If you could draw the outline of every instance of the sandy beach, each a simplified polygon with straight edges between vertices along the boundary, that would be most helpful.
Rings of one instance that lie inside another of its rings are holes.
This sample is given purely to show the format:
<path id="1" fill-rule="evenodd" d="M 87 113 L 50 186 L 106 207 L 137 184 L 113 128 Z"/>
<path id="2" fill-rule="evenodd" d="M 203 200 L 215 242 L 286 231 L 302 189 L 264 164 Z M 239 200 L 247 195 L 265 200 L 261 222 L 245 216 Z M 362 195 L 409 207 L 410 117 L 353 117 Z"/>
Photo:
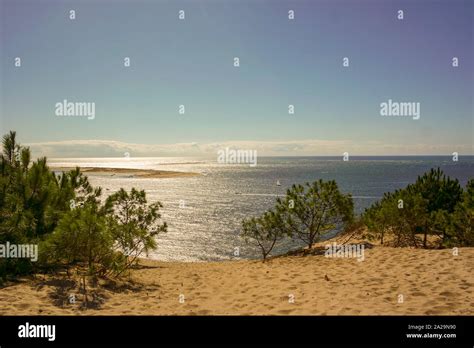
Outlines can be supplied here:
<path id="1" fill-rule="evenodd" d="M 148 178 L 163 178 L 186 177 L 200 175 L 199 173 L 187 172 L 167 171 L 147 169 L 121 168 L 97 167 L 81 167 L 80 171 L 86 174 L 91 175 L 118 177 Z M 52 167 L 50 168 L 52 171 L 61 172 L 68 171 L 73 169 L 76 167 Z"/>
<path id="2" fill-rule="evenodd" d="M 80 283 L 63 275 L 28 277 L 0 289 L 1 315 L 8 315 L 474 315 L 474 248 L 460 248 L 458 256 L 454 256 L 451 249 L 435 250 L 374 246 L 365 250 L 365 259 L 359 263 L 356 258 L 328 258 L 321 254 L 285 256 L 272 258 L 267 262 L 243 260 L 216 262 L 189 263 L 142 260 L 139 267 L 133 270 L 129 280 L 118 283 L 104 283 L 100 286 L 88 285 L 88 299 L 96 298 L 86 310 L 80 308 L 85 296 L 79 291 Z M 76 303 L 69 303 L 69 294 L 75 294 Z"/>

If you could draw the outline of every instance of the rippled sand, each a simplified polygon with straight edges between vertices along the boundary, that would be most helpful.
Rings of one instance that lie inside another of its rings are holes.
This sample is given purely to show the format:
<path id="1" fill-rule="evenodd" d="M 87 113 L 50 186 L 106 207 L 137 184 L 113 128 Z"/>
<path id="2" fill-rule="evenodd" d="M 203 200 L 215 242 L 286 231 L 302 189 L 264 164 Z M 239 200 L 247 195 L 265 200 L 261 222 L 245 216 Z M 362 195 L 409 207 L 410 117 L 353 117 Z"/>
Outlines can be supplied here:
<path id="1" fill-rule="evenodd" d="M 79 284 L 60 276 L 54 278 L 39 276 L 0 289 L 1 314 L 6 315 L 169 315 L 335 315 L 474 315 L 474 248 L 459 248 L 459 256 L 454 256 L 451 249 L 428 250 L 376 246 L 365 251 L 365 260 L 361 262 L 348 258 L 327 258 L 323 255 L 289 256 L 275 258 L 265 263 L 258 261 L 234 261 L 198 263 L 163 262 L 143 260 L 140 268 L 133 271 L 132 282 L 103 286 L 99 288 L 89 287 L 88 292 L 91 308 L 84 310 L 79 308 L 84 298 L 79 291 Z M 67 302 L 70 293 L 76 293 L 76 304 Z M 96 301 L 90 301 L 95 295 Z"/>

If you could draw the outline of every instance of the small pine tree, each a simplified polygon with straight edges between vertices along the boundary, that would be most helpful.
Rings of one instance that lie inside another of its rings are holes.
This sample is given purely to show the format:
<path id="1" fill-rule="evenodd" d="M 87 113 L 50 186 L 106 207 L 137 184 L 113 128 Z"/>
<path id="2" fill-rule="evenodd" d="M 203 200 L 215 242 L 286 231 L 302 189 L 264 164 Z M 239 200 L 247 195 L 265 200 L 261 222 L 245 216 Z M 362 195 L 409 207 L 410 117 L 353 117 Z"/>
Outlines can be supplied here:
<path id="1" fill-rule="evenodd" d="M 241 235 L 247 243 L 253 243 L 257 245 L 261 252 L 263 262 L 265 262 L 268 256 L 272 251 L 276 244 L 285 237 L 286 234 L 283 228 L 283 224 L 281 220 L 281 216 L 273 211 L 266 211 L 261 217 L 247 219 L 242 222 L 242 231 Z"/>
<path id="2" fill-rule="evenodd" d="M 322 235 L 351 223 L 353 220 L 353 202 L 350 194 L 345 195 L 340 192 L 335 181 L 326 181 L 320 180 L 304 185 L 293 185 L 287 192 L 285 199 L 277 199 L 276 210 L 280 216 L 287 234 L 304 242 L 310 248 L 319 240 Z"/>

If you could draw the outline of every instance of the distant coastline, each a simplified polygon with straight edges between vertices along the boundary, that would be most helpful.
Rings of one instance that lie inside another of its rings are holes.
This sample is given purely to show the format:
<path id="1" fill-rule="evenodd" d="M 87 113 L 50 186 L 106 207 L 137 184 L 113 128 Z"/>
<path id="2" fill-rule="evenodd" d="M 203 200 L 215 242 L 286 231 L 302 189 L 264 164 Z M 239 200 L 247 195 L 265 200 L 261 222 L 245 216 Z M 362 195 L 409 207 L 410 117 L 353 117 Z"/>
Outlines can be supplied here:
<path id="1" fill-rule="evenodd" d="M 187 177 L 200 175 L 199 173 L 189 172 L 168 171 L 147 169 L 122 168 L 98 167 L 80 167 L 80 171 L 84 173 L 89 174 L 104 176 L 115 176 L 139 178 L 164 178 Z M 55 172 L 65 172 L 69 170 L 76 168 L 74 167 L 51 167 L 50 169 Z"/>

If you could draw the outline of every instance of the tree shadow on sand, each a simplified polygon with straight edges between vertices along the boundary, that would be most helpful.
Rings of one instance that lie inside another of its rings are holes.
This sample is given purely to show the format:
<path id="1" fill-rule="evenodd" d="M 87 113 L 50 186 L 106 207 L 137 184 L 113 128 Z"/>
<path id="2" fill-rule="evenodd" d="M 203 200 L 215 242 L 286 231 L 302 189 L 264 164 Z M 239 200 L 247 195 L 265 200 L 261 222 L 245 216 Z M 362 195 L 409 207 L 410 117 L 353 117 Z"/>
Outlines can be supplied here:
<path id="1" fill-rule="evenodd" d="M 50 278 L 52 279 L 45 280 L 36 285 L 37 291 L 45 287 L 52 289 L 49 293 L 49 297 L 55 306 L 61 308 L 65 308 L 92 309 L 100 309 L 100 307 L 108 296 L 100 288 L 84 286 L 82 282 L 73 279 L 57 278 Z"/>
<path id="2" fill-rule="evenodd" d="M 49 292 L 49 297 L 55 306 L 64 309 L 73 309 L 86 310 L 88 309 L 99 310 L 104 304 L 114 293 L 133 292 L 137 292 L 151 290 L 158 287 L 157 285 L 145 285 L 132 280 L 94 279 L 90 277 L 77 277 L 77 279 L 54 276 L 46 280 L 43 280 L 33 286 L 38 290 L 47 287 L 53 290 Z"/>

